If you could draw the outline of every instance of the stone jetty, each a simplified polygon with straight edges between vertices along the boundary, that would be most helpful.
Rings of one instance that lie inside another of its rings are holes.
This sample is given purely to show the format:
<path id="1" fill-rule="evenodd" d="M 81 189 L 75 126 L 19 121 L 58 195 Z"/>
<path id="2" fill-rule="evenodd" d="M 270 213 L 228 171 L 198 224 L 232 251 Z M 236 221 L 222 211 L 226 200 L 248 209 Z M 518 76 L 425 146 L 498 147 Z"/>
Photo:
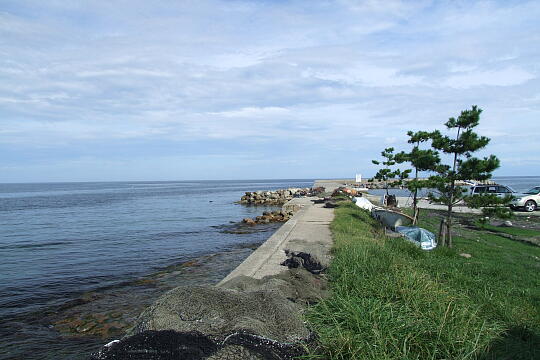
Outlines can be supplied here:
<path id="1" fill-rule="evenodd" d="M 316 188 L 296 188 L 280 189 L 273 191 L 264 191 L 246 192 L 239 202 L 240 204 L 251 205 L 282 205 L 295 197 L 306 196 L 312 196 L 324 192 L 324 188 L 318 187 Z"/>

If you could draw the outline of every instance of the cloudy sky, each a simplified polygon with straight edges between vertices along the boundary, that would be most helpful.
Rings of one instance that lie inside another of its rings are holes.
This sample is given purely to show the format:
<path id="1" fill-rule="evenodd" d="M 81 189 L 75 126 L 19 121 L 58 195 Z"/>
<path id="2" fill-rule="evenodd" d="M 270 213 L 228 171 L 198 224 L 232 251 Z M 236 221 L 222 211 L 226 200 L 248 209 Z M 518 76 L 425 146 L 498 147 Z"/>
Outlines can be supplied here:
<path id="1" fill-rule="evenodd" d="M 381 1 L 191 0 L 175 1 L 111 0 L 96 1 L 26 0 L 0 0 L 0 182 L 293 178 L 353 177 L 357 172 L 370 176 L 376 171 L 370 161 L 385 147 L 407 148 L 405 131 L 441 129 L 446 119 L 475 104 L 484 109 L 478 132 L 493 139 L 484 154 L 495 153 L 503 164 L 497 175 L 540 175 L 540 1 Z"/>

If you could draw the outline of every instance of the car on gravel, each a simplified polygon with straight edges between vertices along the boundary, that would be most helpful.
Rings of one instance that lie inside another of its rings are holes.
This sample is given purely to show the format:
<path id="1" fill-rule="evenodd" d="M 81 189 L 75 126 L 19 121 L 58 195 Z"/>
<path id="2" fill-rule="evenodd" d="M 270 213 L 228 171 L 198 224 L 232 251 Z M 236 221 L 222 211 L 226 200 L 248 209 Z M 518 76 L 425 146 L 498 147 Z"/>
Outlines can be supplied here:
<path id="1" fill-rule="evenodd" d="M 512 209 L 516 209 L 523 208 L 528 212 L 532 212 L 536 210 L 540 204 L 540 186 L 536 186 L 523 193 L 518 194 L 514 194 L 514 199 L 511 201 L 510 206 Z"/>
<path id="2" fill-rule="evenodd" d="M 494 194 L 499 197 L 512 196 L 515 194 L 515 190 L 507 186 L 494 184 L 495 185 L 475 185 L 470 188 L 470 195 L 479 195 Z"/>

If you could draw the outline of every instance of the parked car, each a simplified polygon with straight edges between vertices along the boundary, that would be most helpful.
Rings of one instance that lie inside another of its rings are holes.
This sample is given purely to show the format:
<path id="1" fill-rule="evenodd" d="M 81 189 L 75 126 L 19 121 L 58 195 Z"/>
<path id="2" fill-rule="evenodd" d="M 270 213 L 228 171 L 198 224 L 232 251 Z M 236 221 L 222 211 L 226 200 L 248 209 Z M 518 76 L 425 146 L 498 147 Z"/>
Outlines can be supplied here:
<path id="1" fill-rule="evenodd" d="M 523 193 L 519 194 L 514 194 L 514 200 L 509 204 L 512 209 L 524 208 L 526 211 L 531 212 L 535 211 L 540 203 L 540 186 L 536 186 Z"/>
<path id="2" fill-rule="evenodd" d="M 472 195 L 491 194 L 495 194 L 500 197 L 504 197 L 509 195 L 513 197 L 516 192 L 513 189 L 507 186 L 501 185 L 476 185 L 471 187 L 470 194 Z"/>

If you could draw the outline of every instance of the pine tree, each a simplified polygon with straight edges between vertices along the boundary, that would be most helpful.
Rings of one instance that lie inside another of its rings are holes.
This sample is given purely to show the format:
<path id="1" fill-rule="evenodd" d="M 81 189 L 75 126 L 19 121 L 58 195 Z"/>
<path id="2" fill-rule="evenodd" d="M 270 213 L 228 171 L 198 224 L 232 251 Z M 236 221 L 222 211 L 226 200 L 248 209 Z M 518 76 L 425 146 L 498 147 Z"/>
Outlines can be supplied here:
<path id="1" fill-rule="evenodd" d="M 437 151 L 430 149 L 421 149 L 419 145 L 432 139 L 433 133 L 422 131 L 414 132 L 410 130 L 407 134 L 409 137 L 408 143 L 413 145 L 413 147 L 409 153 L 403 152 L 396 154 L 395 158 L 398 163 L 405 162 L 409 162 L 414 170 L 414 178 L 406 182 L 407 189 L 413 194 L 413 212 L 414 223 L 415 225 L 418 217 L 418 210 L 417 206 L 418 202 L 418 191 L 429 186 L 429 181 L 425 180 L 419 179 L 419 173 L 423 171 L 433 171 L 438 163 L 441 161 Z"/>
<path id="2" fill-rule="evenodd" d="M 373 178 L 369 180 L 371 182 L 375 179 L 384 182 L 384 187 L 386 191 L 386 196 L 389 196 L 389 191 L 388 190 L 389 186 L 394 186 L 401 185 L 406 177 L 407 178 L 411 170 L 402 171 L 399 169 L 393 169 L 391 168 L 397 164 L 396 157 L 394 153 L 395 148 L 391 147 L 385 149 L 381 153 L 383 160 L 381 161 L 376 160 L 372 160 L 372 163 L 376 165 L 384 165 L 378 171 Z"/>
<path id="3" fill-rule="evenodd" d="M 436 175 L 430 176 L 430 185 L 436 190 L 438 194 L 430 194 L 430 200 L 442 203 L 447 206 L 446 218 L 441 223 L 439 241 L 444 246 L 452 247 L 452 208 L 466 197 L 466 189 L 456 185 L 457 181 L 470 180 L 480 181 L 490 179 L 493 171 L 499 167 L 500 163 L 496 156 L 491 155 L 482 159 L 473 157 L 472 153 L 485 148 L 491 139 L 477 134 L 472 130 L 479 124 L 481 109 L 473 105 L 471 110 L 463 110 L 458 118 L 450 118 L 445 124 L 448 130 L 457 132 L 455 138 L 443 135 L 438 130 L 431 134 L 433 148 L 451 156 L 452 161 L 450 165 L 440 163 L 435 166 Z"/>

